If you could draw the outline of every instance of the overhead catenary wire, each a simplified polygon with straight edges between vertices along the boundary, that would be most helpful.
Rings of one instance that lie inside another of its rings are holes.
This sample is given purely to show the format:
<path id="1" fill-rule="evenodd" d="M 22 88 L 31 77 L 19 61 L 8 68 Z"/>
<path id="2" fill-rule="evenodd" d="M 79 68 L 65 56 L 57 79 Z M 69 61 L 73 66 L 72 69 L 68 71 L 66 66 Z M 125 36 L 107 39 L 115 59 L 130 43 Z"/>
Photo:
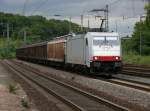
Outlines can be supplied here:
<path id="1" fill-rule="evenodd" d="M 31 13 L 30 15 L 32 15 L 36 13 L 37 11 L 41 9 L 41 7 L 43 7 L 48 1 L 49 0 L 45 0 L 37 6 Z M 112 2 L 107 4 L 109 6 L 109 10 L 112 10 L 112 7 L 120 2 L 125 1 L 123 0 L 116 0 Z M 150 1 L 150 0 L 130 0 L 131 1 L 141 1 L 145 2 L 146 1 Z M 128 0 L 128 1 L 129 1 L 129 0 Z"/>
<path id="2" fill-rule="evenodd" d="M 113 2 L 112 2 L 109 4 L 107 5 L 112 6 L 120 2 L 122 0 L 117 0 Z"/>
<path id="3" fill-rule="evenodd" d="M 31 15 L 35 14 L 37 11 L 41 9 L 41 7 L 43 7 L 48 1 L 49 0 L 45 0 L 37 6 L 30 14 Z M 125 1 L 123 0 L 116 0 L 110 3 L 108 3 L 109 7 L 109 9 L 113 10 L 112 9 L 112 7 L 120 2 Z M 150 0 L 126 0 L 129 1 L 136 1 L 134 2 L 138 1 L 149 2 Z"/>
<path id="4" fill-rule="evenodd" d="M 48 0 L 43 0 L 43 2 L 39 4 L 33 11 L 31 15 L 35 14 L 39 10 L 41 9 L 41 7 L 43 7 L 48 2 Z M 123 0 L 113 0 L 113 2 L 107 4 L 109 5 L 109 10 L 113 10 L 114 8 L 111 8 L 119 4 L 118 3 L 120 3 L 123 2 Z M 135 3 L 136 1 L 143 1 L 144 2 L 150 1 L 150 0 L 130 0 L 131 2 L 134 1 Z M 133 9 L 136 10 L 134 9 L 136 7 L 132 8 Z M 115 7 L 116 9 L 117 7 Z M 135 11 L 133 11 L 134 13 Z M 129 1 L 129 0 L 128 1 Z M 132 5 L 133 6 L 133 5 Z M 44 14 L 45 14 L 45 13 Z"/>
<path id="5" fill-rule="evenodd" d="M 43 2 L 38 5 L 35 9 L 36 10 L 32 10 L 34 11 L 30 14 L 32 15 L 37 12 L 40 8 L 46 4 L 49 0 L 44 0 Z"/>
<path id="6" fill-rule="evenodd" d="M 145 15 L 145 12 L 141 12 L 141 13 L 136 12 L 135 3 L 140 1 L 143 2 L 145 3 L 143 4 L 150 3 L 150 0 L 127 0 L 130 1 L 131 4 L 132 16 L 129 17 L 128 15 L 128 17 L 124 15 L 119 15 L 123 17 L 123 20 L 128 19 L 137 18 L 142 15 Z M 117 0 L 114 2 L 112 2 L 112 7 L 113 6 L 119 2 L 121 2 L 119 3 L 123 2 L 123 0 Z M 112 12 L 113 9 L 115 9 L 111 7 L 111 6 L 110 4 L 109 10 L 110 8 Z M 124 1 L 124 2 L 125 2 L 126 1 Z"/>
<path id="7" fill-rule="evenodd" d="M 117 0 L 108 4 L 110 9 L 111 7 L 112 9 L 112 7 L 120 2 L 120 3 L 125 0 Z M 135 5 L 135 2 L 141 1 L 145 2 L 149 2 L 150 4 L 150 0 L 128 0 L 126 1 L 131 1 L 133 6 L 134 3 Z"/>

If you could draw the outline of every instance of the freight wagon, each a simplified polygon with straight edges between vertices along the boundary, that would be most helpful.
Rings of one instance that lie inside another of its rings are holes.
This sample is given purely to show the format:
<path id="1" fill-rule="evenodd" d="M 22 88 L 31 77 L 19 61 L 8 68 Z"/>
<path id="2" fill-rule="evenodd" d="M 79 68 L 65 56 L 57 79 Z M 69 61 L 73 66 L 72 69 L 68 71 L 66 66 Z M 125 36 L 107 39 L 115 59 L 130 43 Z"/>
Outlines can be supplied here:
<path id="1" fill-rule="evenodd" d="M 18 59 L 26 60 L 34 62 L 44 63 L 57 62 L 59 66 L 60 63 L 60 65 L 64 63 L 65 55 L 65 49 L 64 45 L 66 41 L 64 38 L 60 38 L 62 39 L 57 39 L 47 42 L 38 43 L 19 48 L 16 51 L 16 55 Z"/>

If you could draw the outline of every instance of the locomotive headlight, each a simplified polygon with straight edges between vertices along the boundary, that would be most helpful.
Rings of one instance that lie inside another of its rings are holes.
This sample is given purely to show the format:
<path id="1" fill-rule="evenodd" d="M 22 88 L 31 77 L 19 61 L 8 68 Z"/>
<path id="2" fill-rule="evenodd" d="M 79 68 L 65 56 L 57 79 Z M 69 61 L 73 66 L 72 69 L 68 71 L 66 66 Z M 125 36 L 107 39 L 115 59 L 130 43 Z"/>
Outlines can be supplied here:
<path id="1" fill-rule="evenodd" d="M 116 60 L 120 59 L 118 58 L 120 57 L 116 57 Z"/>
<path id="2" fill-rule="evenodd" d="M 94 57 L 94 60 L 97 60 L 98 58 L 99 57 Z"/>

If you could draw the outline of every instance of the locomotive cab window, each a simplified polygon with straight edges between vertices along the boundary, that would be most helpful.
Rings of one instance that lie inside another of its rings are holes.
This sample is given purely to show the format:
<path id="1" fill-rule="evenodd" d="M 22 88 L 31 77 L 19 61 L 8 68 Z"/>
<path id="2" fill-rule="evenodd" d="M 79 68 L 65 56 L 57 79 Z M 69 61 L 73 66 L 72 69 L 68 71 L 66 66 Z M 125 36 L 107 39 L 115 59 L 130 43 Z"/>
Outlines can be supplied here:
<path id="1" fill-rule="evenodd" d="M 93 41 L 93 45 L 96 46 L 103 44 L 105 40 L 105 37 L 95 37 Z"/>
<path id="2" fill-rule="evenodd" d="M 113 45 L 119 45 L 119 37 L 106 37 L 106 39 L 108 42 L 108 44 Z"/>
<path id="3" fill-rule="evenodd" d="M 119 38 L 117 37 L 112 37 L 114 36 L 110 37 L 107 36 L 103 37 L 95 37 L 93 41 L 93 45 L 95 46 L 104 45 L 119 45 Z"/>

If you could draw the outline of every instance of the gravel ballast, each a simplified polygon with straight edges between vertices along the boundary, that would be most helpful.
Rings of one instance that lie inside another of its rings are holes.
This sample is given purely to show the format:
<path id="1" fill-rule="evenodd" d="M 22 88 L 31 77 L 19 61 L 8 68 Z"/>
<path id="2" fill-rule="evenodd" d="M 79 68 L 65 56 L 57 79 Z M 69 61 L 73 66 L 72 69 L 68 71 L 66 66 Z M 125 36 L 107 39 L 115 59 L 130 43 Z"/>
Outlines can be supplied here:
<path id="1" fill-rule="evenodd" d="M 26 92 L 26 93 L 28 96 L 30 101 L 32 101 L 38 109 L 40 111 L 73 111 L 72 108 L 68 107 L 67 105 L 63 103 L 59 100 L 45 91 L 40 87 L 32 82 L 26 78 L 22 76 L 18 76 L 18 74 L 10 69 L 8 68 L 6 68 L 10 74 L 10 70 L 12 75 L 13 73 L 13 79 L 21 85 Z"/>
<path id="2" fill-rule="evenodd" d="M 88 87 L 96 90 L 99 91 L 103 92 L 109 95 L 111 95 L 118 98 L 122 99 L 134 104 L 138 104 L 138 105 L 146 108 L 150 108 L 150 93 L 139 90 L 138 90 L 124 86 L 114 84 L 100 80 L 87 77 L 75 74 L 68 72 L 64 72 L 66 71 L 59 70 L 52 68 L 39 65 L 26 62 L 23 62 L 26 64 L 33 67 L 38 69 L 42 72 L 45 72 L 50 73 L 59 77 L 67 79 L 80 84 L 84 86 L 88 86 Z"/>
<path id="3" fill-rule="evenodd" d="M 29 99 L 26 93 L 21 86 L 21 85 L 14 80 L 11 73 L 10 73 L 5 69 L 1 63 L 1 60 L 0 62 L 0 111 L 39 111 L 35 106 Z"/>

